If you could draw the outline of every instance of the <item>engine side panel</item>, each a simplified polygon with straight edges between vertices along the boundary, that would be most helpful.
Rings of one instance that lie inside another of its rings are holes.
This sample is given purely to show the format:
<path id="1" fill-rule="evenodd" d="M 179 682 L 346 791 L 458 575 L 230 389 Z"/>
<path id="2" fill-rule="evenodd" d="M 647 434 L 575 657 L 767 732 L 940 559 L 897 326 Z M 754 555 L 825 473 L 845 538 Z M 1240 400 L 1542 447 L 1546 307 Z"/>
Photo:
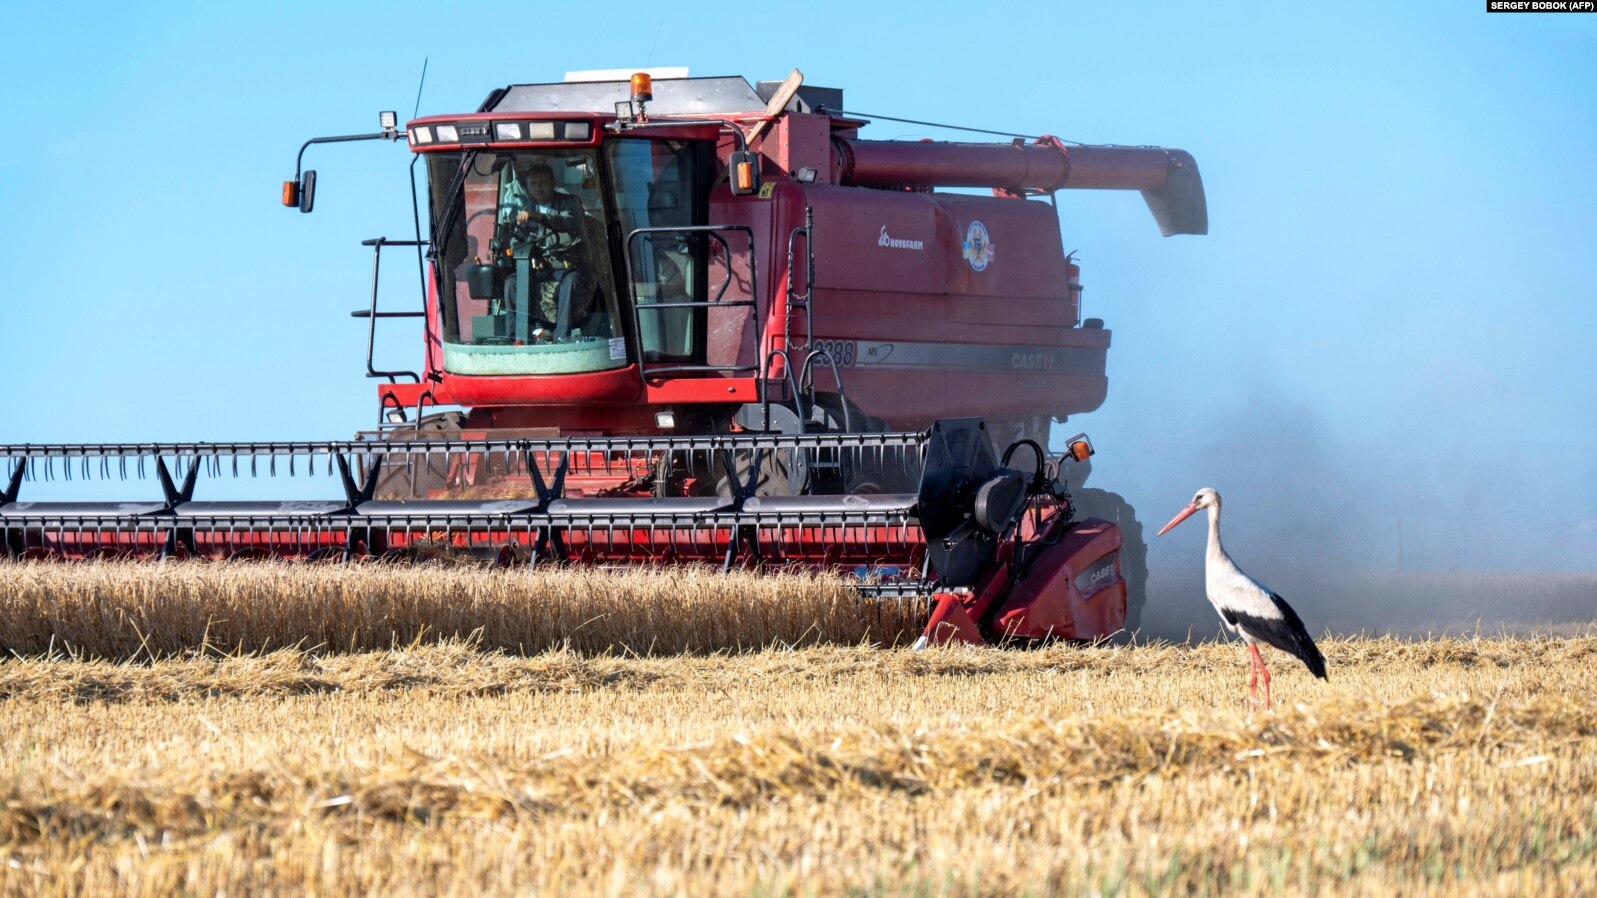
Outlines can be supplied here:
<path id="1" fill-rule="evenodd" d="M 801 222 L 805 205 L 814 209 L 815 264 L 814 311 L 816 343 L 829 349 L 842 367 L 850 398 L 894 427 L 923 428 L 939 417 L 979 415 L 995 420 L 1076 414 L 1098 408 L 1106 394 L 1107 329 L 1080 328 L 1055 210 L 1049 204 L 1005 198 L 863 189 L 847 187 L 784 185 L 776 191 L 778 221 Z M 779 255 L 771 269 L 780 269 L 786 260 Z"/>

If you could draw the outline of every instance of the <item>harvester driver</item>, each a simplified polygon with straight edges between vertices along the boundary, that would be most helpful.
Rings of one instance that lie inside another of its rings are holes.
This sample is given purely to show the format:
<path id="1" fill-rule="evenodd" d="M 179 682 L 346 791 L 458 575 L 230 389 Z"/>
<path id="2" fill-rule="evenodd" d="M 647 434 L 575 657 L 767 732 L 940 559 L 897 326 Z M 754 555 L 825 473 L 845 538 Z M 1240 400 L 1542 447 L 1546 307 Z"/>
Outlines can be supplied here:
<path id="1" fill-rule="evenodd" d="M 581 240 L 586 217 L 580 198 L 555 189 L 553 169 L 547 162 L 526 158 L 516 160 L 515 176 L 506 181 L 500 199 L 499 224 L 509 227 L 513 244 L 519 244 L 531 250 L 533 294 L 536 307 L 526 310 L 542 320 L 530 333 L 534 342 L 563 341 L 569 338 L 572 330 L 580 325 L 592 302 L 592 281 L 584 267 Z"/>

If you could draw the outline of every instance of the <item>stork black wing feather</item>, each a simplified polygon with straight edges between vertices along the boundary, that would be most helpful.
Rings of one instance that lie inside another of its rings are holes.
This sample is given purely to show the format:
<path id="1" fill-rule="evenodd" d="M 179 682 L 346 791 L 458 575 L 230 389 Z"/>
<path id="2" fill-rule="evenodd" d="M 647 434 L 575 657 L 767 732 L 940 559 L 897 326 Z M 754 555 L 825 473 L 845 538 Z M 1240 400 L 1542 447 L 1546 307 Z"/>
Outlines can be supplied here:
<path id="1" fill-rule="evenodd" d="M 1233 611 L 1234 623 L 1259 640 L 1300 659 L 1314 676 L 1328 680 L 1323 656 L 1296 612 L 1278 595 L 1271 593 L 1270 598 L 1282 614 L 1279 619 L 1266 618 Z"/>

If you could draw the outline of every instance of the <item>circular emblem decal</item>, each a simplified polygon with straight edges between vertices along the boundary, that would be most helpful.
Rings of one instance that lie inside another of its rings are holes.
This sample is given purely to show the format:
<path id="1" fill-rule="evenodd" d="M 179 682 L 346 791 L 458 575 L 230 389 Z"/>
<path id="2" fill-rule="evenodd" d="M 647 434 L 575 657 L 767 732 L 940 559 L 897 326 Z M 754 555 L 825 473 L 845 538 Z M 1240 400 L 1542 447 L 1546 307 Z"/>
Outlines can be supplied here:
<path id="1" fill-rule="evenodd" d="M 962 254 L 974 271 L 983 271 L 994 259 L 994 248 L 986 228 L 980 221 L 972 221 L 969 226 L 962 245 Z"/>

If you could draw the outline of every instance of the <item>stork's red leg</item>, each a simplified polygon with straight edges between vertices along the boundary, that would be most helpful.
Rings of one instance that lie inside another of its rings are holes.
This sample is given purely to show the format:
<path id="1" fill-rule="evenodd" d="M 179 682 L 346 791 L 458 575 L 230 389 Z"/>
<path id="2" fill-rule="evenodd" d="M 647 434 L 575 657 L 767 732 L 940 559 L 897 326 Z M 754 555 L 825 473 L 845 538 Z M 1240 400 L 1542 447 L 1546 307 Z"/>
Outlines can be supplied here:
<path id="1" fill-rule="evenodd" d="M 1248 652 L 1250 671 L 1249 685 L 1250 689 L 1250 705 L 1256 705 L 1258 700 L 1257 687 L 1258 678 L 1257 651 L 1255 646 L 1249 643 Z"/>
<path id="2" fill-rule="evenodd" d="M 1265 664 L 1265 656 L 1258 654 L 1258 646 L 1248 646 L 1247 650 L 1259 673 L 1265 674 L 1265 708 L 1274 708 L 1274 704 L 1270 697 L 1270 669 Z"/>
<path id="3" fill-rule="evenodd" d="M 1256 683 L 1262 677 L 1264 684 L 1264 698 L 1263 703 L 1266 708 L 1272 707 L 1272 702 L 1270 690 L 1270 675 L 1261 653 L 1256 644 L 1250 643 L 1249 648 L 1250 666 L 1252 670 L 1250 678 L 1250 690 L 1252 694 L 1251 702 L 1256 708 L 1259 704 Z"/>
<path id="4" fill-rule="evenodd" d="M 1266 708 L 1273 708 L 1273 703 L 1271 693 L 1271 678 L 1267 667 L 1261 655 L 1254 646 L 1254 654 L 1258 661 L 1259 669 L 1263 677 Z"/>

